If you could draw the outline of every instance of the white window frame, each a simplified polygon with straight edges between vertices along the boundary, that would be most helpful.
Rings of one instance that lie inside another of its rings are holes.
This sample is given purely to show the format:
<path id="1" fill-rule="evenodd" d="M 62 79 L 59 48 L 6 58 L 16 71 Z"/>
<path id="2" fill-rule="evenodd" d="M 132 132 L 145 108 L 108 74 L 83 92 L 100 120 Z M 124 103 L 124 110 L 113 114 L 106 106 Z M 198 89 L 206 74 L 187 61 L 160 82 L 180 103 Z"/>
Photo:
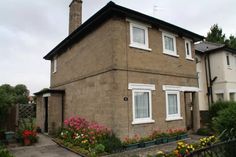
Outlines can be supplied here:
<path id="1" fill-rule="evenodd" d="M 231 67 L 230 54 L 226 54 L 226 64 L 229 69 Z M 228 65 L 228 63 L 229 63 L 229 64 Z"/>
<path id="2" fill-rule="evenodd" d="M 57 57 L 54 57 L 53 60 L 53 73 L 56 73 L 57 71 Z"/>
<path id="3" fill-rule="evenodd" d="M 129 83 L 128 88 L 132 90 L 132 108 L 133 120 L 132 124 L 134 125 L 135 124 L 139 124 L 152 123 L 156 122 L 152 119 L 152 90 L 155 90 L 155 85 L 151 84 L 143 84 Z M 135 118 L 135 92 L 148 92 L 149 94 L 149 117 L 147 118 Z"/>
<path id="4" fill-rule="evenodd" d="M 150 51 L 153 50 L 149 48 L 148 32 L 148 27 L 150 27 L 150 26 L 138 23 L 128 20 L 130 23 L 130 44 L 129 46 L 133 48 L 136 48 L 144 50 Z M 140 28 L 138 29 L 143 29 L 145 33 L 145 44 L 138 43 L 133 41 L 133 27 Z"/>
<path id="5" fill-rule="evenodd" d="M 185 40 L 185 51 L 186 59 L 190 60 L 194 60 L 192 57 L 192 52 L 191 41 L 189 40 Z M 187 45 L 186 47 L 187 43 L 189 46 L 189 54 L 187 54 Z"/>
<path id="6" fill-rule="evenodd" d="M 183 119 L 181 116 L 180 101 L 180 92 L 178 91 L 173 91 L 169 90 L 171 91 L 166 91 L 166 121 L 170 121 Z M 168 108 L 169 103 L 168 96 L 170 94 L 176 94 L 177 96 L 177 101 L 178 113 L 176 114 L 169 114 L 169 106 Z"/>
<path id="7" fill-rule="evenodd" d="M 163 32 L 162 33 L 163 48 L 163 53 L 169 55 L 176 57 L 179 57 L 178 53 L 177 55 L 176 40 L 176 36 L 169 33 Z M 165 36 L 173 39 L 174 51 L 169 50 L 165 48 Z"/>

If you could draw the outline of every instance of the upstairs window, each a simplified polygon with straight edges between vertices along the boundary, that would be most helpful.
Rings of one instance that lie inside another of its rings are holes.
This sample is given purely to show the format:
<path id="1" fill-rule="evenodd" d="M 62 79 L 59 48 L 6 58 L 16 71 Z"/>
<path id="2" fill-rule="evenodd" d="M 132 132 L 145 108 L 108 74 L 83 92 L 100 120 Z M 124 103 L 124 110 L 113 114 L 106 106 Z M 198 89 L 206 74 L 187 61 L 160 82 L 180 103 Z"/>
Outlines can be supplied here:
<path id="1" fill-rule="evenodd" d="M 186 59 L 193 60 L 192 55 L 191 42 L 189 40 L 185 40 L 185 49 Z"/>
<path id="2" fill-rule="evenodd" d="M 226 58 L 227 66 L 230 66 L 230 59 L 228 54 L 227 53 Z"/>
<path id="3" fill-rule="evenodd" d="M 163 53 L 174 56 L 177 56 L 178 57 L 176 49 L 176 39 L 174 35 L 168 34 L 163 32 L 162 34 L 163 42 Z"/>
<path id="4" fill-rule="evenodd" d="M 148 26 L 143 25 L 134 23 L 131 22 L 130 25 L 130 47 L 138 48 L 141 49 L 151 51 L 150 47 L 149 49 L 148 34 Z"/>
<path id="5" fill-rule="evenodd" d="M 53 61 L 52 66 L 53 64 L 53 73 L 56 73 L 57 69 L 57 57 L 54 57 L 52 63 Z"/>

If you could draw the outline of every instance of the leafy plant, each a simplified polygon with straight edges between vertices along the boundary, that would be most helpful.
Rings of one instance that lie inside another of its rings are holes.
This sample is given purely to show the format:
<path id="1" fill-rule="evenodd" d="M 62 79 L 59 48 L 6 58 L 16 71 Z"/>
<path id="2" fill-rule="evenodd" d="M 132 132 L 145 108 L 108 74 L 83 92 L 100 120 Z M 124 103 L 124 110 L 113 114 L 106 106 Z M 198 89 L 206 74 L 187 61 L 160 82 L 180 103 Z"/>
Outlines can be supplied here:
<path id="1" fill-rule="evenodd" d="M 96 154 L 100 154 L 105 152 L 105 146 L 101 144 L 97 144 L 99 145 L 96 145 L 94 149 L 96 153 Z"/>
<path id="2" fill-rule="evenodd" d="M 9 152 L 4 146 L 0 145 L 0 157 L 12 157 L 14 156 L 9 153 Z"/>
<path id="3" fill-rule="evenodd" d="M 219 112 L 219 115 L 213 119 L 213 129 L 219 134 L 220 134 L 224 131 L 227 130 L 227 133 L 225 133 L 225 138 L 227 138 L 226 134 L 232 134 L 230 135 L 236 137 L 236 104 L 231 104 L 229 107 Z"/>
<path id="4" fill-rule="evenodd" d="M 211 120 L 215 117 L 217 117 L 220 111 L 221 111 L 227 108 L 232 105 L 235 105 L 236 104 L 235 102 L 225 101 L 219 101 L 217 102 L 212 104 L 209 109 L 209 115 Z"/>

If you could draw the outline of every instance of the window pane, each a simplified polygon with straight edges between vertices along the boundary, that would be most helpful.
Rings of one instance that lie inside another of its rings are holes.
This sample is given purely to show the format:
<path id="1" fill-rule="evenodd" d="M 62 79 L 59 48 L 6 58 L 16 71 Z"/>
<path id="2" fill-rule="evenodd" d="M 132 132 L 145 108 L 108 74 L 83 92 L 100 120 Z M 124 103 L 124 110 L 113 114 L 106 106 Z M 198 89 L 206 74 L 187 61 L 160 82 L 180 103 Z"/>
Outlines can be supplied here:
<path id="1" fill-rule="evenodd" d="M 140 43 L 141 44 L 145 44 L 145 30 L 140 28 L 134 27 L 133 28 L 133 42 Z"/>
<path id="2" fill-rule="evenodd" d="M 228 54 L 226 57 L 228 67 L 230 64 L 230 62 Z"/>
<path id="3" fill-rule="evenodd" d="M 165 44 L 165 49 L 169 50 L 174 51 L 174 42 L 173 38 L 166 36 L 164 36 Z"/>
<path id="4" fill-rule="evenodd" d="M 235 99 L 235 93 L 230 93 L 230 101 L 234 101 Z"/>
<path id="5" fill-rule="evenodd" d="M 168 94 L 168 107 L 169 115 L 174 114 L 178 114 L 177 98 L 177 94 Z"/>
<path id="6" fill-rule="evenodd" d="M 189 44 L 190 43 L 186 42 L 186 53 L 189 57 L 190 54 L 189 49 Z"/>
<path id="7" fill-rule="evenodd" d="M 221 94 L 217 94 L 217 100 L 219 101 L 223 101 L 224 99 L 224 94 L 222 93 L 223 94 L 219 93 Z"/>
<path id="8" fill-rule="evenodd" d="M 147 92 L 135 92 L 135 101 L 134 99 L 135 103 L 135 118 L 146 118 L 150 117 L 149 108 L 149 93 Z"/>

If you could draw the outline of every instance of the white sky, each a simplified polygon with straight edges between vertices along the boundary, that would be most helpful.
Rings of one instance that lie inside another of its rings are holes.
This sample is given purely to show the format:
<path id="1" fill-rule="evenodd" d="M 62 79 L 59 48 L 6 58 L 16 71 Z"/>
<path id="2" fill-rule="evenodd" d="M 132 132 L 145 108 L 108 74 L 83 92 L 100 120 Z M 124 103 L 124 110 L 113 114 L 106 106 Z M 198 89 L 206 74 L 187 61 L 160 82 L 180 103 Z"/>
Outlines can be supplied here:
<path id="1" fill-rule="evenodd" d="M 25 84 L 32 93 L 36 92 L 46 87 L 49 87 L 50 82 L 49 61 L 44 60 L 43 57 L 53 48 L 68 35 L 68 18 L 69 10 L 68 6 L 72 0 L 6 0 L 0 0 L 0 85 L 7 83 L 12 85 L 21 84 Z M 118 4 L 152 16 L 154 15 L 160 19 L 205 36 L 213 24 L 217 23 L 223 28 L 223 32 L 228 36 L 231 34 L 236 35 L 236 0 L 200 0 L 196 1 L 184 0 L 114 0 L 112 1 Z M 109 0 L 84 0 L 83 5 L 83 21 L 84 21 L 109 2 Z M 154 6 L 156 6 L 157 10 L 154 14 Z"/>

